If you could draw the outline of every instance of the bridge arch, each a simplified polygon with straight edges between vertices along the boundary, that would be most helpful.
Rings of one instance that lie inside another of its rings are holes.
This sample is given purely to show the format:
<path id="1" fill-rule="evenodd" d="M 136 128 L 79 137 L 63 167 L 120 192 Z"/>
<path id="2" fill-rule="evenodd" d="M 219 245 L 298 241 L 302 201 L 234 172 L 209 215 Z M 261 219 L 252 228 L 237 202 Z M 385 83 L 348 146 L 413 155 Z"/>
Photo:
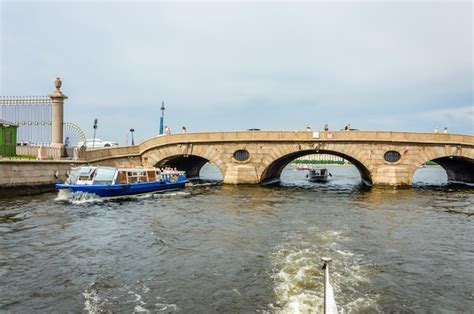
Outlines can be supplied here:
<path id="1" fill-rule="evenodd" d="M 434 158 L 430 158 L 418 163 L 418 167 L 412 169 L 411 175 L 412 179 L 419 166 L 420 166 L 430 161 L 434 162 L 440 166 L 446 171 L 448 182 L 455 183 L 463 183 L 474 184 L 474 158 L 471 158 L 463 156 L 456 156 L 450 155 L 448 156 L 438 156 Z"/>
<path id="2" fill-rule="evenodd" d="M 186 155 L 180 154 L 182 155 L 175 155 L 167 157 L 159 161 L 152 166 L 162 168 L 167 167 L 176 168 L 180 170 L 185 171 L 187 178 L 198 178 L 200 173 L 201 168 L 207 163 L 209 162 L 213 163 L 210 160 L 200 156 L 194 155 Z M 217 167 L 223 177 L 223 172 L 221 168 L 216 164 Z"/>
<path id="3" fill-rule="evenodd" d="M 163 168 L 167 166 L 185 171 L 188 178 L 195 178 L 199 177 L 200 170 L 208 162 L 217 166 L 222 176 L 225 174 L 226 169 L 226 165 L 222 160 L 219 155 L 214 149 L 210 149 L 208 145 L 194 145 L 187 143 L 173 143 L 173 144 L 154 146 L 151 147 L 141 153 L 142 166 L 157 167 Z"/>
<path id="4" fill-rule="evenodd" d="M 372 179 L 371 174 L 368 168 L 364 163 L 353 157 L 347 154 L 340 152 L 332 150 L 311 149 L 309 150 L 303 150 L 289 153 L 280 157 L 276 159 L 267 166 L 263 172 L 261 178 L 261 183 L 269 182 L 278 181 L 284 168 L 291 162 L 296 159 L 303 156 L 313 154 L 325 154 L 334 155 L 342 158 L 347 160 L 353 164 L 358 170 L 360 174 L 363 183 L 367 185 L 372 185 Z"/>

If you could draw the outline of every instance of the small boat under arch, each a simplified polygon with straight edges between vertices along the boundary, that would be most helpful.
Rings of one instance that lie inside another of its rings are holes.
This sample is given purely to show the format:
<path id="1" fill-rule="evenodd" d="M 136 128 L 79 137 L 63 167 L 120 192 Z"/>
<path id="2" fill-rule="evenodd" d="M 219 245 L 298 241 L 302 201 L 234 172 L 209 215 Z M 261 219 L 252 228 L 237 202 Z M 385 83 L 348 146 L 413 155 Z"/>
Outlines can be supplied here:
<path id="1" fill-rule="evenodd" d="M 313 168 L 311 169 L 310 169 L 307 175 L 308 180 L 311 182 L 327 182 L 332 175 L 328 170 L 327 168 Z"/>

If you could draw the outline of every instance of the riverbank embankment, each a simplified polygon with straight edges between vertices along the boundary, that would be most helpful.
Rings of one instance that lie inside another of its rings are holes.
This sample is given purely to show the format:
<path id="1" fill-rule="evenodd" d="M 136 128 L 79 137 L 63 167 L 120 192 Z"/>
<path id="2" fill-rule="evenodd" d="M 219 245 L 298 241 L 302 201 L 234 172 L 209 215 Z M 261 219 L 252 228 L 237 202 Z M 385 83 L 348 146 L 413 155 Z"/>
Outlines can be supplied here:
<path id="1" fill-rule="evenodd" d="M 79 161 L 63 160 L 0 160 L 0 196 L 10 196 L 41 193 L 54 190 L 54 183 L 66 180 L 68 174 L 70 169 L 84 163 Z"/>

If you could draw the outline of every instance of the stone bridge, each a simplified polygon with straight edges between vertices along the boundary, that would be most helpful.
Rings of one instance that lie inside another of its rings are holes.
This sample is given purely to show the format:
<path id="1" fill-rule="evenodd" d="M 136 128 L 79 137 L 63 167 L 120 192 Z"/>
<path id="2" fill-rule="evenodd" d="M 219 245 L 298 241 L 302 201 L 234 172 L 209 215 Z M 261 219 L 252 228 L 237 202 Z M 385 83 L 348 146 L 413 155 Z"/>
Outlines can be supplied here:
<path id="1" fill-rule="evenodd" d="M 299 131 L 244 131 L 234 132 L 188 133 L 158 136 L 145 141 L 136 146 L 118 147 L 87 151 L 85 157 L 86 161 L 93 164 L 117 166 L 171 166 L 186 171 L 189 177 L 198 177 L 201 167 L 208 162 L 215 164 L 220 170 L 226 183 L 235 184 L 254 184 L 278 180 L 284 167 L 294 159 L 309 154 L 330 154 L 339 156 L 351 162 L 359 170 L 363 183 L 375 185 L 404 186 L 411 186 L 413 176 L 418 167 L 429 161 L 434 161 L 445 169 L 450 182 L 474 183 L 474 135 L 371 131 L 341 131 L 321 132 Z"/>

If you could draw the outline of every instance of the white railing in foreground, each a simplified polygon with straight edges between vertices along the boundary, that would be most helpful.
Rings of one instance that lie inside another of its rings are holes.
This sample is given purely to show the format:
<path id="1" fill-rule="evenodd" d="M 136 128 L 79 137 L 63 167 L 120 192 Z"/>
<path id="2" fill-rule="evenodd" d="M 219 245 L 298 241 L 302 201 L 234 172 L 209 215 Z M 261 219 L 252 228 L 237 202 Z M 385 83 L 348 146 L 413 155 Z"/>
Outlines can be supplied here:
<path id="1" fill-rule="evenodd" d="M 334 293 L 333 289 L 329 281 L 329 263 L 331 260 L 331 258 L 323 257 L 322 259 L 323 263 L 324 277 L 324 313 L 327 314 L 336 314 L 338 313 L 337 308 L 336 301 L 335 303 Z"/>

